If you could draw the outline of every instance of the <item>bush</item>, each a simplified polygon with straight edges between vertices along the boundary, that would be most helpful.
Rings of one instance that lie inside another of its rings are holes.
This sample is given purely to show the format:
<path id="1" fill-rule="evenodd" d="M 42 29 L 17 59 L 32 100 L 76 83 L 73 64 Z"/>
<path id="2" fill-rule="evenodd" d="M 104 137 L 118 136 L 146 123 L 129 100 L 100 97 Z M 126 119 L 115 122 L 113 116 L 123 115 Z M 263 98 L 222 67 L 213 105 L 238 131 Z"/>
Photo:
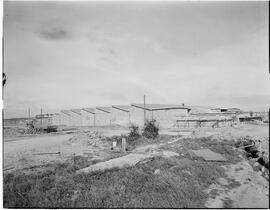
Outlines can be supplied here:
<path id="1" fill-rule="evenodd" d="M 145 123 L 143 130 L 143 131 L 142 135 L 147 138 L 152 138 L 152 139 L 157 137 L 159 134 L 159 128 L 157 124 L 156 125 L 156 120 L 147 120 Z"/>
<path id="2" fill-rule="evenodd" d="M 130 128 L 130 131 L 128 135 L 128 139 L 134 141 L 132 140 L 136 140 L 140 137 L 139 128 L 139 127 L 135 125 L 132 125 L 128 128 Z"/>

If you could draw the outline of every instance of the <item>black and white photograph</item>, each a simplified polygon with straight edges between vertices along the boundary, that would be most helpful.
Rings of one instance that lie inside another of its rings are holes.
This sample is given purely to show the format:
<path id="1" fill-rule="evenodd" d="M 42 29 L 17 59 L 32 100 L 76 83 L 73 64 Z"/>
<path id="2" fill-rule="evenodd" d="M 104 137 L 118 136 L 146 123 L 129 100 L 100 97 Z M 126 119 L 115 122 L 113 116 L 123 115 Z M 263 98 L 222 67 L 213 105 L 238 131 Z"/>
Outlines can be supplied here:
<path id="1" fill-rule="evenodd" d="M 2 19 L 2 177 L 2 207 L 9 209 L 19 208 L 60 209 L 176 209 L 206 209 L 210 208 L 237 209 L 269 209 L 269 121 L 270 99 L 269 42 L 269 1 L 86 1 L 18 1 L 4 0 Z"/>

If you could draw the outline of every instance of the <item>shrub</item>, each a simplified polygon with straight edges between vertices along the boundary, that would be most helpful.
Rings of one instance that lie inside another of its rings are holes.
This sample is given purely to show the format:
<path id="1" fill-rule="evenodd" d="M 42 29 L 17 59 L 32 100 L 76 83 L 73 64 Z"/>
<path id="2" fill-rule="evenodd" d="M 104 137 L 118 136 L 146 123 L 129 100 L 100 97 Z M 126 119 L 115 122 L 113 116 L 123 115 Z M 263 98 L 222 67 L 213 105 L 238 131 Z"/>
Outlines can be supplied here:
<path id="1" fill-rule="evenodd" d="M 128 139 L 134 141 L 132 140 L 136 140 L 140 137 L 139 128 L 139 127 L 135 125 L 132 125 L 128 128 L 130 128 L 130 131 L 128 135 Z"/>
<path id="2" fill-rule="evenodd" d="M 147 120 L 144 125 L 143 131 L 142 135 L 147 138 L 156 138 L 159 134 L 159 128 L 157 124 L 156 125 L 156 120 Z"/>

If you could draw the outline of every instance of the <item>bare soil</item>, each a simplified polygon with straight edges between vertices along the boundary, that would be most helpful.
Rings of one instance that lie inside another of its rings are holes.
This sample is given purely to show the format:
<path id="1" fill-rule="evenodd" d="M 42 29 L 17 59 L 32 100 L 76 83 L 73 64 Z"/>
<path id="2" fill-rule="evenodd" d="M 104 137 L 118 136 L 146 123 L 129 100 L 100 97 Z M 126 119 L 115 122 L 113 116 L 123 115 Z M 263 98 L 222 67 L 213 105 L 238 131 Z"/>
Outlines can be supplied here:
<path id="1" fill-rule="evenodd" d="M 204 161 L 194 156 L 190 151 L 194 149 L 202 149 L 207 148 L 226 157 L 228 161 L 223 163 L 219 163 L 221 167 L 225 170 L 226 176 L 212 183 L 205 191 L 209 196 L 205 204 L 206 207 L 213 208 L 222 208 L 226 207 L 235 208 L 269 208 L 269 183 L 266 179 L 262 177 L 260 172 L 254 170 L 247 160 L 240 151 L 233 147 L 235 141 L 239 138 L 245 136 L 249 136 L 262 140 L 261 147 L 269 153 L 269 131 L 268 127 L 261 125 L 245 125 L 238 127 L 208 128 L 203 128 L 188 132 L 182 135 L 179 131 L 171 135 L 160 137 L 151 142 L 145 142 L 134 149 L 132 154 L 150 154 L 164 152 L 166 157 L 166 151 L 179 153 L 179 159 L 188 165 L 195 163 L 198 165 Z M 81 128 L 69 134 L 42 135 L 38 135 L 27 137 L 13 136 L 12 138 L 4 135 L 4 168 L 13 168 L 7 172 L 18 169 L 23 169 L 39 165 L 41 166 L 49 163 L 62 162 L 69 160 L 77 156 L 83 156 L 88 160 L 94 160 L 102 163 L 116 157 L 128 155 L 119 151 L 111 151 L 111 147 L 110 142 L 102 138 L 108 136 L 126 134 L 129 130 L 121 128 L 102 127 L 98 129 L 98 133 L 93 133 L 94 128 Z M 192 171 L 186 170 L 180 173 L 192 174 Z M 60 154 L 40 154 L 43 153 L 53 153 L 60 152 Z M 157 169 L 156 174 L 161 172 Z"/>

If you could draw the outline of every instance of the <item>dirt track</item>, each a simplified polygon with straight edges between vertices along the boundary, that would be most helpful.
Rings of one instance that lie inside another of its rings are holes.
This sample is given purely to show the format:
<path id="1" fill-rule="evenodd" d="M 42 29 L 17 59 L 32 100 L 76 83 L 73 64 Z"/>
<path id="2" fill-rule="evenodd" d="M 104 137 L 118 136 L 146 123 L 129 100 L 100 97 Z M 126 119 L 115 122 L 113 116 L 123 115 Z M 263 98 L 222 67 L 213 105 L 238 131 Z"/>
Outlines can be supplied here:
<path id="1" fill-rule="evenodd" d="M 70 138 L 74 135 L 70 134 L 64 134 L 66 135 L 44 136 L 40 136 L 28 138 L 24 138 L 19 140 L 13 141 L 4 142 L 4 168 L 11 167 L 15 167 L 15 169 L 23 168 L 38 164 L 38 165 L 46 162 L 61 159 L 62 157 L 58 155 L 36 156 L 31 155 L 36 153 L 51 152 L 57 152 L 62 150 L 62 145 L 67 142 L 69 138 Z"/>
<path id="2" fill-rule="evenodd" d="M 23 138 L 19 140 L 4 142 L 4 168 L 14 167 L 14 169 L 18 169 L 25 168 L 36 165 L 42 165 L 46 163 L 58 161 L 63 161 L 75 155 L 83 155 L 86 153 L 90 153 L 92 158 L 97 158 L 101 157 L 105 159 L 109 157 L 110 153 L 110 146 L 95 140 L 93 144 L 86 144 L 89 140 L 86 133 L 82 131 L 78 131 L 76 134 L 53 135 L 43 136 L 27 138 Z M 230 208 L 251 208 L 259 207 L 263 208 L 268 207 L 269 201 L 268 196 L 269 188 L 269 184 L 259 173 L 254 171 L 247 161 L 237 163 L 236 165 L 230 164 L 226 166 L 226 171 L 229 179 L 234 180 L 240 183 L 240 186 L 230 188 L 224 184 L 215 184 L 210 187 L 209 192 L 213 189 L 217 191 L 217 195 L 206 203 L 206 206 L 212 208 L 224 208 L 224 200 L 228 199 L 232 202 Z M 241 128 L 229 128 L 207 129 L 206 128 L 199 130 L 190 136 L 196 138 L 211 136 L 220 141 L 225 140 L 230 140 L 235 139 L 241 136 L 248 136 L 267 137 L 268 135 L 268 128 L 254 125 L 248 125 Z M 101 131 L 107 135 L 121 134 L 116 131 L 112 132 L 109 130 L 103 130 Z M 48 152 L 60 152 L 60 154 L 40 155 L 32 155 L 38 153 L 45 153 Z M 174 141 L 163 142 L 162 145 L 166 144 L 177 143 L 175 139 Z M 264 147 L 268 148 L 269 140 L 263 143 Z M 143 149 L 148 148 L 148 146 L 153 147 L 153 145 L 143 146 Z M 135 151 L 140 152 L 140 146 Z"/>

